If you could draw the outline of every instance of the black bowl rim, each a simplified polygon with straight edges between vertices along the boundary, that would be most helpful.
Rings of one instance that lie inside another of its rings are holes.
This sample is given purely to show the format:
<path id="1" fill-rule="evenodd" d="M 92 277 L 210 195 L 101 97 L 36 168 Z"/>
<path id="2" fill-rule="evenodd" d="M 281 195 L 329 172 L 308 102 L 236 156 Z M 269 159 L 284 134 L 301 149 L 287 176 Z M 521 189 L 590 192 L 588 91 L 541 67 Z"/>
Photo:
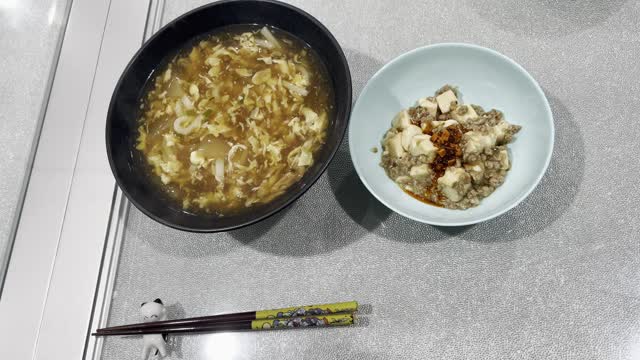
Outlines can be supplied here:
<path id="1" fill-rule="evenodd" d="M 331 32 L 317 19 L 302 9 L 280 1 L 272 0 L 221 0 L 200 6 L 181 15 L 165 25 L 150 37 L 134 54 L 120 76 L 114 88 L 107 113 L 105 137 L 108 161 L 117 185 L 131 203 L 148 217 L 162 224 L 178 230 L 196 233 L 211 233 L 229 231 L 249 226 L 265 219 L 285 209 L 310 189 L 319 179 L 332 161 L 344 139 L 348 126 L 352 105 L 352 78 L 346 57 L 342 48 Z M 238 224 L 224 227 L 194 228 L 173 223 L 157 216 L 139 204 L 129 193 L 123 185 L 114 162 L 110 145 L 112 114 L 117 93 L 126 75 L 146 47 L 150 43 L 166 29 L 189 16 L 206 8 L 218 6 L 227 3 L 248 3 L 268 3 L 287 8 L 306 18 L 320 29 L 338 51 L 339 58 L 348 81 L 346 83 L 348 97 L 344 99 L 346 108 L 346 119 L 342 128 L 338 130 L 338 144 L 331 150 L 327 159 L 318 170 L 314 176 L 301 189 L 294 193 L 280 206 L 257 217 Z"/>

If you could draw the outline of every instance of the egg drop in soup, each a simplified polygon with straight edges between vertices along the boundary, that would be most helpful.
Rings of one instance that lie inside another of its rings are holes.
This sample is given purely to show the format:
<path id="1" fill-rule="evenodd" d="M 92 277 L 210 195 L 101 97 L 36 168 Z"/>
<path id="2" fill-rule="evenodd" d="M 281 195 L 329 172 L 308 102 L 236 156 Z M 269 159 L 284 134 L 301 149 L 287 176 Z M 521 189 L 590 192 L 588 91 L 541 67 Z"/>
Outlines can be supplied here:
<path id="1" fill-rule="evenodd" d="M 232 26 L 200 39 L 183 49 L 157 70 L 141 100 L 141 109 L 136 147 L 149 167 L 150 175 L 166 194 L 186 211 L 223 215 L 238 212 L 274 200 L 300 179 L 313 164 L 325 141 L 333 113 L 333 95 L 326 69 L 313 50 L 300 40 L 282 30 L 254 25 Z"/>

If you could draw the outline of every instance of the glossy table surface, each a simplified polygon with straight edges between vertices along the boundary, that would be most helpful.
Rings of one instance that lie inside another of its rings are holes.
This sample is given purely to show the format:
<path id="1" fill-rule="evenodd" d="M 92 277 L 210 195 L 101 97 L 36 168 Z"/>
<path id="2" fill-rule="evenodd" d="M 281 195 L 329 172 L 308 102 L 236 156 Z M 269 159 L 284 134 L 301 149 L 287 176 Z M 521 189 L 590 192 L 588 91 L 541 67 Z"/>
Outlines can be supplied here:
<path id="1" fill-rule="evenodd" d="M 0 287 L 13 238 L 12 230 L 21 206 L 23 190 L 28 177 L 34 140 L 39 133 L 41 120 L 46 104 L 53 73 L 52 66 L 56 62 L 61 38 L 66 24 L 68 6 L 71 0 L 1 0 L 0 5 L 0 70 L 0 152 L 0 173 L 3 177 L 0 186 Z"/>
<path id="2" fill-rule="evenodd" d="M 318 17 L 334 34 L 346 53 L 352 72 L 355 97 L 369 79 L 385 62 L 415 47 L 441 42 L 469 42 L 492 48 L 519 62 L 537 79 L 547 95 L 555 117 L 556 145 L 551 165 L 541 184 L 521 205 L 498 218 L 479 225 L 457 228 L 440 228 L 416 223 L 390 212 L 367 192 L 354 171 L 345 142 L 323 178 L 287 210 L 257 225 L 228 233 L 204 235 L 181 232 L 164 227 L 131 208 L 127 219 L 108 322 L 112 325 L 139 321 L 139 303 L 160 297 L 167 305 L 171 318 L 354 299 L 370 306 L 366 322 L 354 328 L 177 336 L 170 339 L 171 359 L 403 359 L 512 358 L 627 359 L 640 358 L 640 215 L 638 182 L 640 141 L 637 101 L 640 84 L 640 3 L 634 1 L 464 0 L 407 2 L 395 1 L 323 1 L 300 0 L 291 2 Z M 140 337 L 107 338 L 101 353 L 104 359 L 137 358 L 142 349 Z M 163 23 L 204 2 L 180 0 L 165 3 Z"/>

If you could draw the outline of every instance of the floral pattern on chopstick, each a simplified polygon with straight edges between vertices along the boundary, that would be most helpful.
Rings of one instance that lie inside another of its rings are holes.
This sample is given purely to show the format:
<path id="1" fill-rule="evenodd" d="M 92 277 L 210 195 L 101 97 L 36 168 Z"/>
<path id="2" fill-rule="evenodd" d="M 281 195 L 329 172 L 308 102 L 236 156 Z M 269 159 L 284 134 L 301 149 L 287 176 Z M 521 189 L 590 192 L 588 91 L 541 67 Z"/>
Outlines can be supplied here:
<path id="1" fill-rule="evenodd" d="M 338 314 L 336 315 L 317 316 L 297 317 L 277 319 L 253 320 L 251 326 L 253 330 L 282 329 L 286 328 L 309 327 L 340 326 L 349 325 L 353 324 L 353 314 Z"/>
<path id="2" fill-rule="evenodd" d="M 340 313 L 352 313 L 357 311 L 358 303 L 354 301 L 347 302 L 319 305 L 315 305 L 294 307 L 271 310 L 256 311 L 256 319 L 261 319 L 284 318 L 306 316 L 311 316 L 326 315 Z"/>

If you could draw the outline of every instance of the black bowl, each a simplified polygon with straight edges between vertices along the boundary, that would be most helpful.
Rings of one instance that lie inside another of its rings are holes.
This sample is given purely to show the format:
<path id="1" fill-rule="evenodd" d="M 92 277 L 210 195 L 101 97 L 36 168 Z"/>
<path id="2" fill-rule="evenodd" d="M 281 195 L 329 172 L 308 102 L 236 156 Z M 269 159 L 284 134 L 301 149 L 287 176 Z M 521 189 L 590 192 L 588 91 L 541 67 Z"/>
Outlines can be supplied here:
<path id="1" fill-rule="evenodd" d="M 110 103 L 106 125 L 106 143 L 109 162 L 117 183 L 132 203 L 144 213 L 156 221 L 178 229 L 197 232 L 209 232 L 224 231 L 248 225 L 266 218 L 287 206 L 309 189 L 325 170 L 335 154 L 344 136 L 350 113 L 352 97 L 351 77 L 345 56 L 337 41 L 320 22 L 305 12 L 290 5 L 270 0 L 240 0 L 215 2 L 198 8 L 179 17 L 160 30 L 134 55 L 117 84 Z M 271 25 L 293 34 L 308 44 L 319 56 L 328 70 L 335 96 L 335 112 L 328 128 L 327 141 L 317 155 L 314 165 L 308 169 L 302 179 L 290 187 L 286 193 L 267 204 L 254 207 L 237 215 L 219 217 L 212 215 L 188 213 L 164 196 L 159 188 L 151 183 L 144 161 L 134 148 L 137 135 L 137 117 L 140 96 L 146 84 L 159 64 L 195 38 L 227 25 L 256 23 Z"/>

